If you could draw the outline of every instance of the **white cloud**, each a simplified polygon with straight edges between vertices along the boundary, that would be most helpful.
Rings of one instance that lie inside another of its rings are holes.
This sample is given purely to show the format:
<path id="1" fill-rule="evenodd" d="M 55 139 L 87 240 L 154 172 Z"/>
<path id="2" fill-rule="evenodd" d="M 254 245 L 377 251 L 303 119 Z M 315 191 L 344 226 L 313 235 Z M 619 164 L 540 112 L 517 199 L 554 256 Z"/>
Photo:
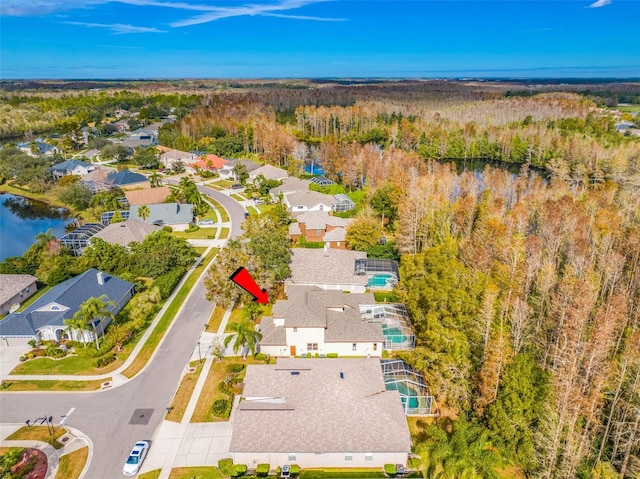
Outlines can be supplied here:
<path id="1" fill-rule="evenodd" d="M 64 23 L 75 25 L 84 26 L 90 28 L 103 28 L 110 29 L 113 34 L 147 33 L 164 33 L 164 31 L 158 29 L 153 27 L 145 27 L 135 26 L 127 24 L 102 24 L 98 23 L 76 22 L 66 22 Z"/>
<path id="2" fill-rule="evenodd" d="M 590 4 L 588 8 L 598 8 L 606 6 L 611 4 L 613 2 L 610 0 L 598 0 L 591 4 Z"/>
<path id="3" fill-rule="evenodd" d="M 268 16 L 298 20 L 329 22 L 344 21 L 349 19 L 300 15 L 291 15 L 285 12 L 298 9 L 308 5 L 333 0 L 279 0 L 267 3 L 251 3 L 228 6 L 217 6 L 204 3 L 189 3 L 180 1 L 146 0 L 0 0 L 0 13 L 9 16 L 19 16 L 42 15 L 60 11 L 67 11 L 80 8 L 87 8 L 106 3 L 131 5 L 142 7 L 164 8 L 199 13 L 183 20 L 177 20 L 171 23 L 171 27 L 182 27 L 206 23 L 226 18 L 249 16 Z M 139 27 L 118 24 L 123 30 L 129 27 L 134 29 Z M 135 31 L 118 31 L 113 33 L 132 33 Z M 108 27 L 101 24 L 93 24 L 93 26 L 99 26 Z"/>

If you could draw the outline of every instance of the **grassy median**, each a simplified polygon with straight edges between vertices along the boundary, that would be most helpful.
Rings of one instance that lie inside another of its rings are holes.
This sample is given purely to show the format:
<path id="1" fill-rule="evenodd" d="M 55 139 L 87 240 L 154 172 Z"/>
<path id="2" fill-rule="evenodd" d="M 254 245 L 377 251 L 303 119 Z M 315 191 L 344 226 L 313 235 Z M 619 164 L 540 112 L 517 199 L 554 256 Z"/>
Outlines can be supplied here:
<path id="1" fill-rule="evenodd" d="M 78 479 L 87 461 L 89 448 L 87 446 L 60 457 L 59 461 L 58 470 L 55 479 Z"/>

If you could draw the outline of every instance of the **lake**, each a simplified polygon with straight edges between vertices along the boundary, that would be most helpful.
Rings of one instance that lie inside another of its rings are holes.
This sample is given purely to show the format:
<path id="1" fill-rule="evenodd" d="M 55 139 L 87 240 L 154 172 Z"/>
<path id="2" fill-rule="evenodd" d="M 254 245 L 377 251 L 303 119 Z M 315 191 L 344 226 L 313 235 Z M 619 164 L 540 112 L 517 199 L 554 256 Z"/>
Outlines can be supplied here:
<path id="1" fill-rule="evenodd" d="M 20 256 L 32 245 L 37 234 L 52 229 L 52 233 L 57 237 L 64 235 L 66 224 L 70 222 L 67 209 L 52 207 L 44 203 L 9 194 L 0 194 L 0 262 L 11 256 Z"/>

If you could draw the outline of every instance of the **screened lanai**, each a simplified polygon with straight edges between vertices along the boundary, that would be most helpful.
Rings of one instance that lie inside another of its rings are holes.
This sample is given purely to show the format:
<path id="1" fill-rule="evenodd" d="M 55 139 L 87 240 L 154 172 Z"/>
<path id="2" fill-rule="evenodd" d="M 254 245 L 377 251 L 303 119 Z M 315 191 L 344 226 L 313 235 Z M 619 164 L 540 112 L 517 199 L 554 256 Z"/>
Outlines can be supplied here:
<path id="1" fill-rule="evenodd" d="M 385 338 L 384 349 L 391 350 L 406 350 L 415 348 L 415 337 L 407 310 L 403 304 L 389 303 L 388 304 L 360 305 L 360 311 L 363 321 L 381 324 L 383 332 Z"/>
<path id="2" fill-rule="evenodd" d="M 88 223 L 61 237 L 60 240 L 61 245 L 70 249 L 74 256 L 81 256 L 85 248 L 89 245 L 89 241 L 91 237 L 106 227 L 99 223 Z"/>
<path id="3" fill-rule="evenodd" d="M 398 359 L 381 359 L 381 365 L 386 388 L 388 390 L 396 390 L 399 392 L 404 410 L 406 415 L 415 416 L 438 416 L 439 413 L 436 402 L 425 382 L 424 377 L 420 374 L 416 373 L 410 365 L 403 361 Z"/>

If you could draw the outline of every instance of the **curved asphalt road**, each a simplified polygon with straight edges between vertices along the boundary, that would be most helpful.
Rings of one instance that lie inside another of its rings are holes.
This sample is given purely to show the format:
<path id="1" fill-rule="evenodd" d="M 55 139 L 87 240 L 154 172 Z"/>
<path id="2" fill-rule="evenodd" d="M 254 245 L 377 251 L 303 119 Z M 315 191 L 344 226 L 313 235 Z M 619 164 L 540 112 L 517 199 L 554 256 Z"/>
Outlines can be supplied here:
<path id="1" fill-rule="evenodd" d="M 193 351 L 197 341 L 213 309 L 213 304 L 206 300 L 203 281 L 199 281 L 194 287 L 152 360 L 143 371 L 125 385 L 107 391 L 84 393 L 42 393 L 20 392 L 0 394 L 0 423 L 18 423 L 44 416 L 53 416 L 54 423 L 58 424 L 71 408 L 76 408 L 64 423 L 82 431 L 93 440 L 94 453 L 86 479 L 111 479 L 122 477 L 122 467 L 126 457 L 136 440 L 151 439 L 165 414 L 177 387 L 179 379 Z M 230 237 L 237 237 L 241 232 L 240 226 L 244 219 L 244 208 L 228 196 L 206 187 L 198 187 L 199 191 L 208 194 L 215 199 L 228 211 L 232 225 Z"/>

